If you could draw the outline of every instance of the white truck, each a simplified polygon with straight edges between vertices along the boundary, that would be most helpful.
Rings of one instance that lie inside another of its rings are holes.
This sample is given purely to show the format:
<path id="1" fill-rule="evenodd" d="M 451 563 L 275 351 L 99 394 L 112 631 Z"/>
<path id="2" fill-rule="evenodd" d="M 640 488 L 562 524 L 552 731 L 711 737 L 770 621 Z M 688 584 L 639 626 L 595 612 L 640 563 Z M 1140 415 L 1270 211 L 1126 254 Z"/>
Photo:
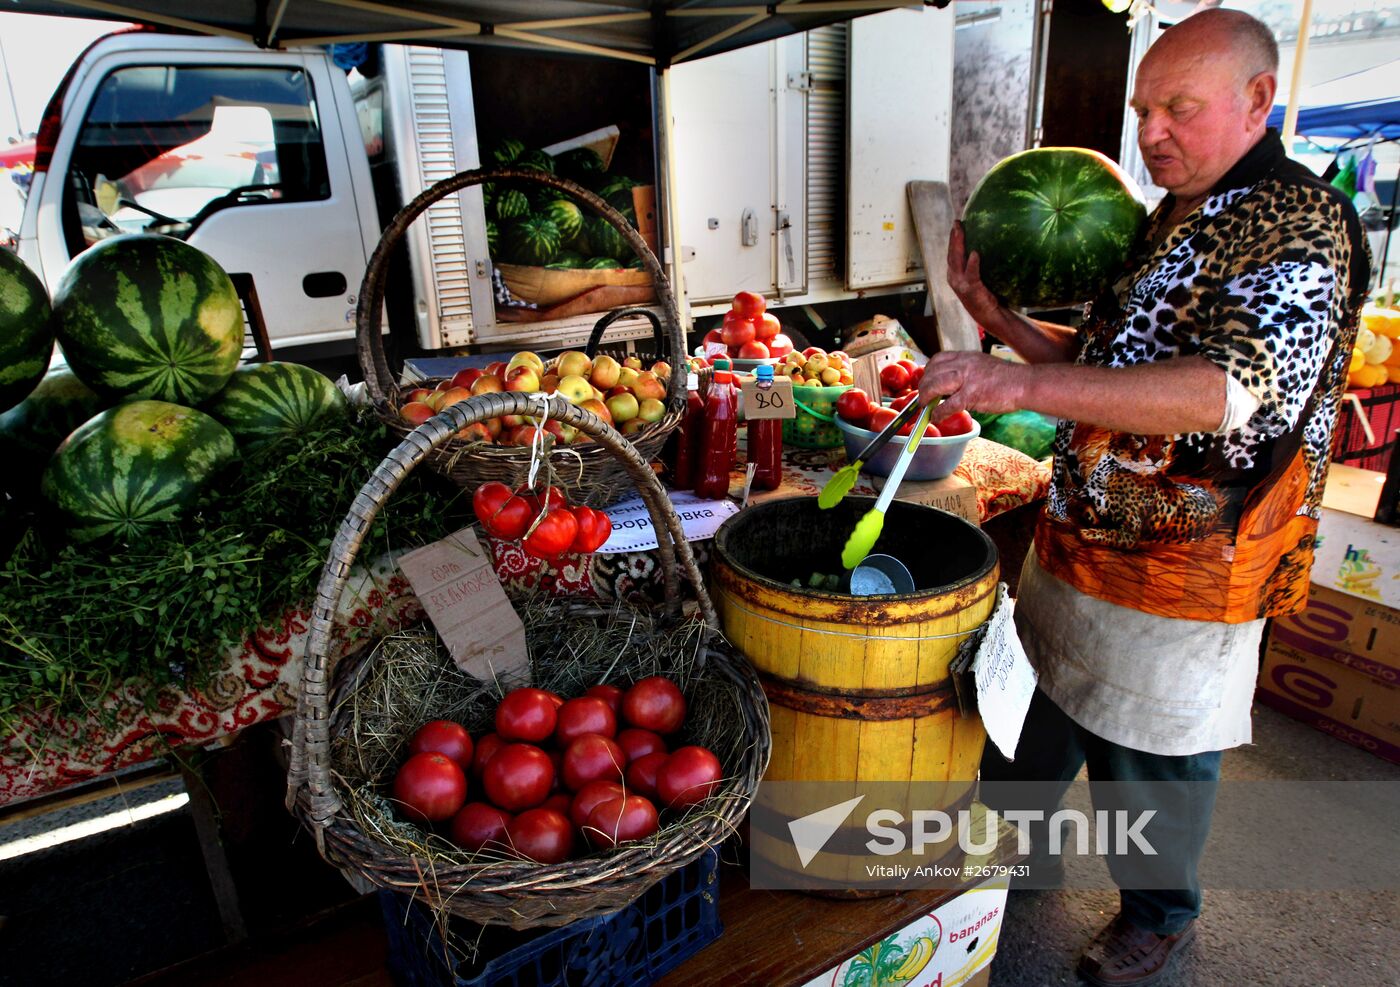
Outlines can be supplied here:
<path id="1" fill-rule="evenodd" d="M 103 37 L 77 59 L 44 116 L 34 174 L 19 234 L 19 253 L 52 289 L 75 253 L 120 232 L 151 231 L 181 237 L 255 283 L 273 346 L 286 358 L 303 359 L 350 350 L 358 287 L 381 228 L 399 206 L 436 181 L 480 164 L 479 123 L 521 85 L 498 56 L 485 76 L 472 52 L 388 45 L 377 48 L 378 71 L 367 79 L 339 68 L 326 48 L 264 50 L 228 39 L 138 31 Z M 923 276 L 904 194 L 907 180 L 948 178 L 954 24 L 952 9 L 891 11 L 678 66 L 661 78 L 644 67 L 629 66 L 642 93 L 615 94 L 620 108 L 640 104 L 650 116 L 633 129 L 655 139 L 645 154 L 656 189 L 663 259 L 690 313 L 716 312 L 740 288 L 764 293 L 775 308 L 921 289 Z M 435 205 L 408 237 L 410 274 L 389 314 L 400 353 L 579 345 L 599 315 L 523 324 L 498 319 L 481 189 L 472 187 Z M 546 92 L 534 99 L 530 129 L 570 137 L 571 119 L 547 119 L 551 100 Z M 552 59 L 576 87 L 590 85 L 590 60 Z"/>

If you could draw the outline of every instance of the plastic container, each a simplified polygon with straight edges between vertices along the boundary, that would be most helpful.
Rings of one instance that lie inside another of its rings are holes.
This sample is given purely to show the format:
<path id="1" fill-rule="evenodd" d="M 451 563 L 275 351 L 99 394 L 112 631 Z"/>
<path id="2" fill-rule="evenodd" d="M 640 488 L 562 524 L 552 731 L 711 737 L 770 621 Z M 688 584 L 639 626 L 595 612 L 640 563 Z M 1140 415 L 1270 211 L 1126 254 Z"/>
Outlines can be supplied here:
<path id="1" fill-rule="evenodd" d="M 842 436 L 836 425 L 835 403 L 841 394 L 850 389 L 851 385 L 830 386 L 794 385 L 793 389 L 797 412 L 796 418 L 783 421 L 783 439 L 786 444 L 800 448 L 833 448 L 842 445 Z"/>
<path id="2" fill-rule="evenodd" d="M 968 444 L 981 433 L 980 425 L 974 421 L 974 428 L 969 433 L 953 436 L 923 437 L 915 449 L 914 455 L 905 475 L 905 480 L 932 480 L 949 476 L 957 467 Z M 904 446 L 903 438 L 897 436 L 862 466 L 862 471 L 877 476 L 888 476 Z M 878 433 L 838 419 L 836 424 L 844 438 L 848 461 L 852 461 Z"/>
<path id="3" fill-rule="evenodd" d="M 676 436 L 671 467 L 671 486 L 677 490 L 689 490 L 694 488 L 697 468 L 701 453 L 700 447 L 704 417 L 705 402 L 699 395 L 699 378 L 697 373 L 691 371 L 687 376 L 687 404 L 680 424 L 676 431 Z"/>
<path id="4" fill-rule="evenodd" d="M 731 471 L 736 458 L 737 444 L 738 394 L 726 361 L 716 361 L 716 369 L 708 392 L 703 422 L 701 428 L 700 458 L 696 465 L 694 489 L 698 496 L 720 500 L 728 495 Z"/>
<path id="5" fill-rule="evenodd" d="M 752 487 L 763 490 L 777 489 L 782 479 L 783 420 L 775 418 L 769 419 L 761 418 L 747 421 L 747 451 L 749 463 L 755 466 Z M 773 367 L 760 365 L 755 372 L 760 385 L 765 381 L 771 384 L 774 379 Z"/>
<path id="6" fill-rule="evenodd" d="M 453 917 L 447 938 L 476 944 L 479 951 L 472 961 L 461 960 L 461 952 L 444 951 L 443 934 L 425 905 L 392 891 L 378 892 L 388 940 L 388 967 L 399 987 L 559 987 L 589 984 L 648 986 L 720 936 L 722 928 L 718 913 L 718 855 L 711 849 L 696 860 L 651 887 L 636 902 L 618 912 L 552 929 L 522 931 L 492 928 L 483 935 L 480 927 Z"/>

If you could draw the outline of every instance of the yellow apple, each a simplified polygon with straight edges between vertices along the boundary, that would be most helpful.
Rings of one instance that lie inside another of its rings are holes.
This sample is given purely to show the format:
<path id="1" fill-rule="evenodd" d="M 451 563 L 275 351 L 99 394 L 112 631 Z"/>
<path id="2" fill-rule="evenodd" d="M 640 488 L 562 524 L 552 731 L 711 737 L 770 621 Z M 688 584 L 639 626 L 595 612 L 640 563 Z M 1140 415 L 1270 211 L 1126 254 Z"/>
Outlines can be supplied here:
<path id="1" fill-rule="evenodd" d="M 829 386 L 833 386 L 838 384 L 841 377 L 841 373 L 838 369 L 829 366 L 821 372 L 820 377 L 823 384 Z"/>
<path id="2" fill-rule="evenodd" d="M 556 393 L 575 404 L 579 404 L 594 397 L 592 385 L 583 377 L 576 375 L 569 375 L 561 378 L 558 385 Z"/>
<path id="3" fill-rule="evenodd" d="M 651 366 L 651 372 L 657 375 L 658 377 L 669 378 L 671 372 L 671 368 L 670 364 L 663 360 L 658 360 Z"/>
<path id="4" fill-rule="evenodd" d="M 506 369 L 507 374 L 519 366 L 530 366 L 539 376 L 544 374 L 544 362 L 538 355 L 528 351 L 523 351 L 515 354 L 507 364 Z"/>
<path id="5" fill-rule="evenodd" d="M 471 392 L 475 395 L 494 392 L 499 392 L 504 390 L 503 382 L 500 377 L 488 374 L 476 379 L 471 386 Z"/>
<path id="6" fill-rule="evenodd" d="M 603 354 L 593 358 L 590 378 L 592 385 L 606 392 L 618 384 L 622 367 L 613 357 Z"/>
<path id="7" fill-rule="evenodd" d="M 601 399 L 593 398 L 582 402 L 579 406 L 581 409 L 589 411 L 598 417 L 607 425 L 613 426 L 613 418 L 609 408 Z"/>
<path id="8" fill-rule="evenodd" d="M 567 351 L 560 355 L 557 361 L 557 373 L 560 378 L 573 375 L 587 378 L 593 369 L 593 362 L 585 353 L 578 351 Z"/>
<path id="9" fill-rule="evenodd" d="M 641 431 L 648 423 L 644 421 L 639 417 L 635 417 L 622 423 L 620 430 L 624 435 L 631 435 Z"/>
<path id="10" fill-rule="evenodd" d="M 650 399 L 663 399 L 666 395 L 666 386 L 657 376 L 649 371 L 644 371 L 639 374 L 636 382 L 632 387 L 633 392 L 641 402 Z"/>
<path id="11" fill-rule="evenodd" d="M 624 360 L 623 364 L 625 367 L 640 371 L 643 369 L 643 364 L 639 357 L 633 356 L 629 356 Z"/>
<path id="12" fill-rule="evenodd" d="M 416 388 L 405 395 L 404 403 L 420 402 L 425 401 L 428 396 L 432 393 L 432 389 L 422 388 Z"/>
<path id="13" fill-rule="evenodd" d="M 624 366 L 620 372 L 617 386 L 627 387 L 630 390 L 635 384 L 639 375 L 639 370 L 631 367 Z"/>
<path id="14" fill-rule="evenodd" d="M 441 410 L 449 406 L 466 400 L 473 396 L 470 390 L 466 388 L 457 387 L 442 392 L 439 401 L 438 409 Z"/>
<path id="15" fill-rule="evenodd" d="M 665 414 L 665 405 L 658 399 L 649 398 L 641 401 L 637 418 L 649 423 L 661 420 Z"/>
<path id="16" fill-rule="evenodd" d="M 640 406 L 636 397 L 631 392 L 625 392 L 607 399 L 606 406 L 614 423 L 621 424 L 637 417 Z"/>
<path id="17" fill-rule="evenodd" d="M 403 405 L 400 412 L 402 419 L 412 427 L 416 427 L 433 416 L 436 412 L 430 405 L 422 401 L 413 401 Z"/>
<path id="18" fill-rule="evenodd" d="M 540 390 L 541 382 L 539 373 L 532 367 L 522 365 L 508 371 L 505 386 L 506 391 L 531 393 Z"/>

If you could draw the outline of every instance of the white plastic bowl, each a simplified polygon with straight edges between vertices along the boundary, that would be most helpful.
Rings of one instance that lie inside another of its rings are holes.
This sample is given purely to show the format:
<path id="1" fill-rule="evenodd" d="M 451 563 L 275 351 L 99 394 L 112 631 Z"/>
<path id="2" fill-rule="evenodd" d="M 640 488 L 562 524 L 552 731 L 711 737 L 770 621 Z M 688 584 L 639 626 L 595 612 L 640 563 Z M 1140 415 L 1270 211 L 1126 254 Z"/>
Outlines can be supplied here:
<path id="1" fill-rule="evenodd" d="M 969 442 L 980 434 L 980 424 L 974 420 L 972 431 L 956 436 L 921 437 L 904 477 L 910 480 L 933 480 L 948 476 L 957 468 Z M 908 437 L 895 435 L 873 458 L 862 465 L 862 471 L 878 476 L 888 476 Z M 858 427 L 845 421 L 838 416 L 835 421 L 842 433 L 848 461 L 853 462 L 858 454 L 874 439 L 878 432 Z"/>

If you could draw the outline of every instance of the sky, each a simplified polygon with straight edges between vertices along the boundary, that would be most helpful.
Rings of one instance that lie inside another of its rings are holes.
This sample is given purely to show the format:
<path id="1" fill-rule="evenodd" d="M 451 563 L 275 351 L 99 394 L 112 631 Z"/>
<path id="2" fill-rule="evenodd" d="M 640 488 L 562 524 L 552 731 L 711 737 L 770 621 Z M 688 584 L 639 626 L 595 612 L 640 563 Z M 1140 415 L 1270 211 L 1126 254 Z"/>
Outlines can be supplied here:
<path id="1" fill-rule="evenodd" d="M 50 17 L 5 12 L 0 14 L 0 47 L 4 60 L 0 73 L 0 144 L 8 143 L 11 137 L 26 137 L 37 128 L 44 108 L 69 66 L 80 52 L 95 39 L 121 26 L 119 22 Z"/>

